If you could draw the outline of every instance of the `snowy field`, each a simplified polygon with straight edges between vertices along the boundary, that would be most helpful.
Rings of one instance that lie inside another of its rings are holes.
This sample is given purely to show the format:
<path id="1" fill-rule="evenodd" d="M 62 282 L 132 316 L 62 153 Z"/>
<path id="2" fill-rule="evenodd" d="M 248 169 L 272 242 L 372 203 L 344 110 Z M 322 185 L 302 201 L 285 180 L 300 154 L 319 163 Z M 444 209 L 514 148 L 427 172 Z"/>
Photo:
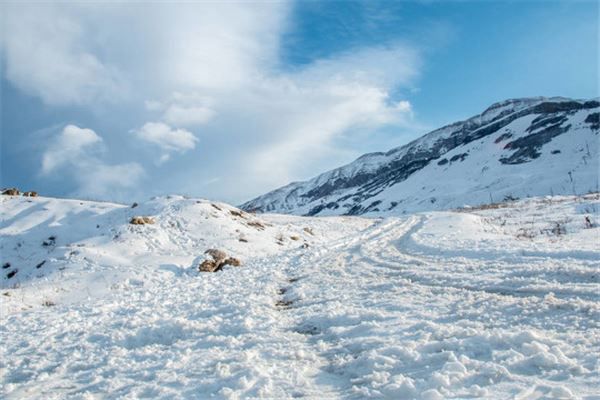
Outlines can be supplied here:
<path id="1" fill-rule="evenodd" d="M 72 200 L 2 196 L 0 200 L 1 311 L 0 346 L 0 397 L 7 399 L 187 398 L 436 399 L 452 398 L 521 399 L 600 399 L 599 373 L 600 335 L 599 275 L 600 271 L 600 195 L 577 197 L 534 198 L 490 207 L 372 219 L 344 217 L 309 218 L 275 215 L 250 215 L 224 204 L 173 196 L 151 200 L 136 207 Z M 197 266 L 207 248 L 217 248 L 242 260 L 243 265 L 214 273 L 197 273 Z M 128 223 L 132 216 L 153 216 L 156 224 L 135 226 Z"/>

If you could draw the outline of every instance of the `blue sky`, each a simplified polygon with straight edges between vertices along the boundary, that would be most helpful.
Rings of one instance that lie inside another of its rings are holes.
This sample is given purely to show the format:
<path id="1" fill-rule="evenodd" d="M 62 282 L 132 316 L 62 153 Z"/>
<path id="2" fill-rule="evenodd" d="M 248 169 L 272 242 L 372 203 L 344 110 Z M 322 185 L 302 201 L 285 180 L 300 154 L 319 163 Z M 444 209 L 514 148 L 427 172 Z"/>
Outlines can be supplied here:
<path id="1" fill-rule="evenodd" d="M 403 144 L 439 126 L 477 114 L 493 103 L 508 98 L 543 95 L 585 98 L 598 97 L 598 3 L 594 1 L 371 1 L 365 2 L 301 1 L 293 2 L 208 2 L 183 4 L 81 3 L 2 3 L 0 54 L 2 60 L 1 149 L 1 185 L 39 191 L 45 195 L 126 201 L 167 193 L 180 193 L 238 203 L 294 180 L 305 179 L 350 161 L 365 152 L 386 150 Z"/>

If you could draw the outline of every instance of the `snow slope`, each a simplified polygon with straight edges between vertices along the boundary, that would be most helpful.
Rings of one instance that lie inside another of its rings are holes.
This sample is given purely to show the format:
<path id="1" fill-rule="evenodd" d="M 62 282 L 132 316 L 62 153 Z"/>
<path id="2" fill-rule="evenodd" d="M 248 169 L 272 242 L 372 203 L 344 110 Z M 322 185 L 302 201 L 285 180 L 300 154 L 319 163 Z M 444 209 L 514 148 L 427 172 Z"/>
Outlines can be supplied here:
<path id="1" fill-rule="evenodd" d="M 382 153 L 367 154 L 347 165 L 320 175 L 308 181 L 293 183 L 245 203 L 241 207 L 248 210 L 306 215 L 398 215 L 409 212 L 452 209 L 466 204 L 477 205 L 501 201 L 506 198 L 561 194 L 581 194 L 598 190 L 600 111 L 600 101 L 539 97 L 509 100 L 493 105 L 478 116 L 440 128 L 404 146 Z"/>
<path id="2" fill-rule="evenodd" d="M 0 288 L 25 286 L 26 290 L 20 292 L 24 299 L 3 299 L 2 310 L 39 305 L 38 295 L 52 286 L 60 285 L 59 292 L 45 293 L 49 301 L 83 300 L 94 292 L 103 293 L 127 279 L 132 286 L 152 274 L 159 282 L 173 275 L 193 273 L 206 249 L 217 248 L 244 261 L 250 258 L 278 253 L 285 249 L 300 247 L 304 243 L 309 245 L 320 241 L 322 228 L 336 232 L 328 228 L 329 224 L 349 219 L 315 219 L 305 226 L 292 223 L 297 219 L 280 216 L 270 217 L 274 222 L 244 212 L 227 204 L 174 196 L 156 198 L 135 207 L 106 203 L 36 197 L 32 198 L 0 196 L 2 211 L 0 222 L 2 265 L 9 263 L 2 271 L 4 278 L 0 283 Z M 128 224 L 133 215 L 155 217 L 156 224 L 139 226 Z M 29 290 L 33 293 L 34 305 L 28 302 Z M 307 233 L 303 228 L 311 228 L 314 234 Z M 359 225 L 370 224 L 365 220 L 360 220 Z M 7 279 L 6 275 L 12 273 L 12 277 Z"/>
<path id="3" fill-rule="evenodd" d="M 599 262 L 600 196 L 536 198 L 477 209 L 422 213 L 383 219 L 348 217 L 324 218 L 241 214 L 229 205 L 179 197 L 158 198 L 136 207 L 58 199 L 1 196 L 0 228 L 1 261 L 12 265 L 2 271 L 0 346 L 0 396 L 7 399 L 182 398 L 440 399 L 444 398 L 529 399 L 597 399 L 600 344 Z M 197 273 L 193 267 L 199 255 L 208 247 L 218 247 L 244 260 L 244 267 L 227 267 L 219 273 Z M 132 226 L 126 223 L 132 215 L 152 215 L 156 225 Z M 54 245 L 41 245 L 50 235 L 55 236 Z M 20 269 L 11 279 L 4 275 L 16 268 Z M 39 269 L 34 266 L 43 259 L 47 261 Z M 594 227 L 586 228 L 586 216 Z"/>

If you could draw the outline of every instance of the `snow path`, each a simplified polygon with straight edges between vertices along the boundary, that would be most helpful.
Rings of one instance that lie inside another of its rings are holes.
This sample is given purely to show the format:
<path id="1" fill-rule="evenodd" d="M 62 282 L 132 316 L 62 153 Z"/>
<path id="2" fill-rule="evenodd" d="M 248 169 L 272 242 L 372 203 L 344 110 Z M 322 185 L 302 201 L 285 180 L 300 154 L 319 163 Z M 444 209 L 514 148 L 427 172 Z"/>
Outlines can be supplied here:
<path id="1" fill-rule="evenodd" d="M 337 246 L 329 246 L 333 251 L 318 252 L 301 267 L 304 278 L 288 297 L 296 300 L 296 323 L 301 330 L 313 334 L 313 342 L 321 353 L 329 357 L 325 370 L 343 376 L 340 392 L 351 397 L 368 396 L 398 398 L 429 397 L 497 397 L 514 396 L 533 387 L 540 395 L 578 393 L 556 384 L 564 381 L 570 386 L 579 381 L 595 380 L 598 346 L 598 303 L 581 299 L 590 297 L 588 291 L 573 289 L 569 300 L 557 299 L 550 290 L 570 282 L 535 280 L 535 289 L 526 289 L 533 283 L 526 279 L 517 286 L 512 276 L 515 270 L 523 272 L 542 268 L 547 259 L 523 256 L 518 263 L 513 254 L 510 269 L 491 258 L 487 263 L 456 257 L 430 257 L 412 254 L 408 245 L 426 221 L 426 216 L 415 216 L 402 220 L 389 220 L 371 229 L 368 233 Z M 540 375 L 548 382 L 539 385 Z M 309 272 L 316 267 L 320 274 Z M 487 272 L 478 276 L 475 270 Z M 327 287 L 327 294 L 322 293 L 323 286 Z M 586 349 L 594 351 L 582 356 Z"/>
<path id="2" fill-rule="evenodd" d="M 563 236 L 539 235 L 531 239 L 517 239 L 514 234 L 538 212 L 539 202 L 524 202 L 504 210 L 418 214 L 363 223 L 360 219 L 333 220 L 271 217 L 274 232 L 301 231 L 307 224 L 331 239 L 317 236 L 308 249 L 295 244 L 249 259 L 244 268 L 228 268 L 216 274 L 199 274 L 189 267 L 191 255 L 181 256 L 170 244 L 199 247 L 206 245 L 201 236 L 189 236 L 194 221 L 183 222 L 177 214 L 186 208 L 171 204 L 162 211 L 161 229 L 174 229 L 168 241 L 157 231 L 134 231 L 133 239 L 141 235 L 148 248 L 132 264 L 136 274 L 111 284 L 108 294 L 3 315 L 0 330 L 0 394 L 7 399 L 36 398 L 232 398 L 373 398 L 407 399 L 478 398 L 516 399 L 567 398 L 599 399 L 600 309 L 598 298 L 598 228 L 581 230 L 581 204 L 568 199 L 546 206 L 546 219 L 538 219 L 540 233 L 566 214 L 571 219 Z M 119 247 L 83 247 L 88 263 L 83 267 L 97 273 L 106 267 L 93 256 L 102 253 L 100 260 L 135 257 Z M 251 241 L 272 233 L 254 232 Z M 12 299 L 27 288 L 13 290 Z"/>

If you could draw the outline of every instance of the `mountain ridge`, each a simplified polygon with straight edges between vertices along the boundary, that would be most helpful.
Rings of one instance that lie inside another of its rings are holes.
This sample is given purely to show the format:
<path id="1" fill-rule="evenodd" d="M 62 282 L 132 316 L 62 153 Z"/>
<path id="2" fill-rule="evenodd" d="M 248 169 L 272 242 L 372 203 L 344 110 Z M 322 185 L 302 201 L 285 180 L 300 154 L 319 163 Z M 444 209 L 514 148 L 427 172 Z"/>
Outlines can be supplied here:
<path id="1" fill-rule="evenodd" d="M 524 171 L 507 168 L 533 162 L 538 167 L 542 150 L 549 144 L 571 133 L 578 134 L 565 148 L 571 148 L 574 144 L 585 145 L 585 176 L 581 179 L 596 181 L 585 185 L 579 191 L 597 189 L 597 174 L 593 170 L 597 162 L 597 139 L 600 104 L 597 98 L 586 100 L 561 97 L 531 97 L 510 99 L 494 103 L 479 114 L 465 120 L 452 123 L 432 131 L 404 145 L 382 152 L 367 153 L 348 164 L 326 172 L 306 181 L 294 182 L 242 204 L 240 208 L 261 212 L 275 212 L 308 215 L 357 215 L 388 212 L 404 203 L 396 212 L 418 211 L 449 208 L 461 205 L 456 202 L 449 202 L 415 205 L 421 201 L 416 193 L 411 193 L 411 200 L 399 193 L 402 184 L 424 170 L 431 170 L 434 159 L 448 168 L 457 162 L 470 161 L 475 141 L 490 142 L 493 135 L 495 145 L 504 146 L 500 152 L 493 146 L 484 150 L 493 154 L 498 163 L 486 166 L 488 172 L 492 166 L 497 175 L 520 176 Z M 479 205 L 494 198 L 492 192 L 504 196 L 540 195 L 571 192 L 572 186 L 556 180 L 543 190 L 538 188 L 528 193 L 520 188 L 510 191 L 493 185 L 489 187 L 489 197 L 472 199 Z M 564 159 L 562 168 L 553 167 L 554 172 L 561 172 L 572 181 L 573 160 Z M 430 174 L 428 180 L 443 179 L 445 174 Z M 548 159 L 544 152 L 543 162 L 555 165 L 555 160 Z M 378 206 L 387 201 L 386 211 Z M 450 153 L 459 148 L 464 148 L 463 152 Z M 462 197 L 469 197 L 466 187 Z M 415 181 L 410 184 L 421 184 Z"/>

